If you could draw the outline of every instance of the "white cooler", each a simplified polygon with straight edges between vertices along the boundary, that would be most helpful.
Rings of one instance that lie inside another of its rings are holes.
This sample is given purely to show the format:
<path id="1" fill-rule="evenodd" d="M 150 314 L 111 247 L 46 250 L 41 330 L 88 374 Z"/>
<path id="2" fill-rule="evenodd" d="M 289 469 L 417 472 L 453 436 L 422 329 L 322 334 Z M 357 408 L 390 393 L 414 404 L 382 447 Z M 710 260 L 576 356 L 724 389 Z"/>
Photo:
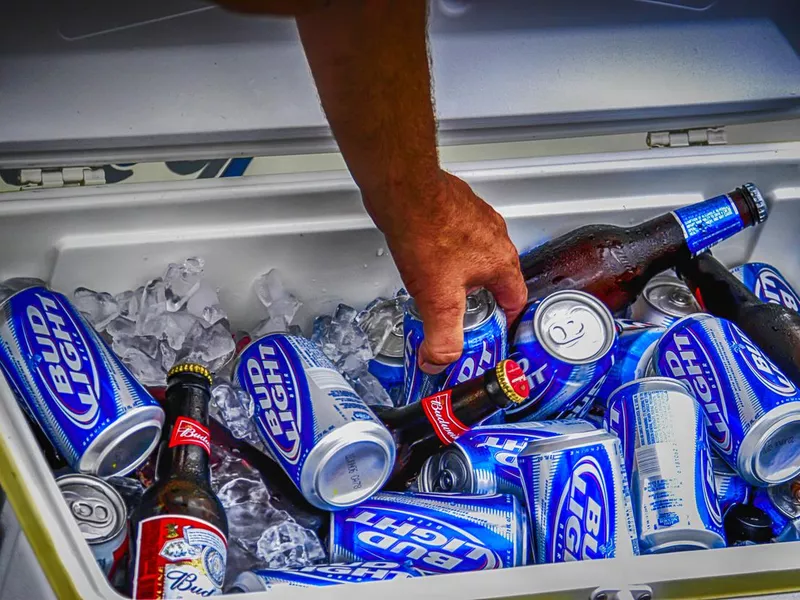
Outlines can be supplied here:
<path id="1" fill-rule="evenodd" d="M 191 0 L 114 3 L 98 0 L 4 0 L 0 30 L 0 183 L 11 192 L 0 194 L 0 277 L 39 276 L 66 293 L 80 285 L 116 293 L 159 275 L 168 262 L 200 254 L 235 328 L 247 328 L 262 318 L 251 283 L 269 268 L 280 268 L 288 288 L 304 299 L 303 322 L 343 301 L 358 307 L 401 284 L 381 234 L 374 228 L 342 163 L 330 137 L 291 21 L 239 17 Z M 629 225 L 753 181 L 765 192 L 770 208 L 769 221 L 722 244 L 714 254 L 729 265 L 755 260 L 773 263 L 794 285 L 800 285 L 800 10 L 797 0 L 566 0 L 534 3 L 523 0 L 433 0 L 432 44 L 443 159 L 506 218 L 511 236 L 521 250 L 588 222 Z M 455 574 L 374 584 L 271 592 L 269 597 L 405 600 L 412 598 L 718 598 L 800 590 L 800 545 L 791 543 Z M 82 540 L 10 389 L 0 380 L 0 480 L 51 588 L 59 598 L 117 598 Z M 111 163 L 218 158 L 259 155 L 242 177 L 104 184 Z M 8 552 L 0 552 L 0 574 L 22 577 L 9 571 Z"/>

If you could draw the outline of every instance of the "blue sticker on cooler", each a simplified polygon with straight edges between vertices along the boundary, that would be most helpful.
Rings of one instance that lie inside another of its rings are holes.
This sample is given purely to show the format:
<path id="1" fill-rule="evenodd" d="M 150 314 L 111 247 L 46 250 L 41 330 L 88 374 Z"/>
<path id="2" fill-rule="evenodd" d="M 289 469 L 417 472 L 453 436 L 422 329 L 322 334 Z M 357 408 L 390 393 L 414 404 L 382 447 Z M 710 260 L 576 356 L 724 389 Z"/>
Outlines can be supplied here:
<path id="1" fill-rule="evenodd" d="M 699 203 L 677 209 L 672 212 L 682 228 L 690 253 L 694 255 L 730 237 L 736 233 L 744 229 L 744 224 L 733 201 L 726 194 Z"/>

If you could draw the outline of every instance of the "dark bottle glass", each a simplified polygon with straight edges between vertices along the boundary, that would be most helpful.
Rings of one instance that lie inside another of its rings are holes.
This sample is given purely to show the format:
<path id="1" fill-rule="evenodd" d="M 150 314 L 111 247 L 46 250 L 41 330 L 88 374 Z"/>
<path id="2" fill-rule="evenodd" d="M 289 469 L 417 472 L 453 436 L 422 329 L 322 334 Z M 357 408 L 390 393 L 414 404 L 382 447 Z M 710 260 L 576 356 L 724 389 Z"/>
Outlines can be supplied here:
<path id="1" fill-rule="evenodd" d="M 635 226 L 625 228 L 611 225 L 590 225 L 579 228 L 532 249 L 520 256 L 522 272 L 527 284 L 529 300 L 538 299 L 558 290 L 573 289 L 585 291 L 600 299 L 614 312 L 623 309 L 632 303 L 653 275 L 675 266 L 679 260 L 688 258 L 731 236 L 741 230 L 764 221 L 767 215 L 766 203 L 754 184 L 746 184 L 730 193 L 670 212 Z"/>
<path id="2" fill-rule="evenodd" d="M 481 376 L 467 381 L 411 404 L 397 408 L 372 407 L 393 435 L 397 449 L 397 456 L 394 468 L 387 487 L 391 489 L 404 489 L 407 483 L 419 470 L 425 460 L 443 446 L 451 443 L 464 431 L 499 410 L 526 400 L 530 390 L 527 379 L 518 364 L 512 360 L 504 360 Z"/>
<path id="3" fill-rule="evenodd" d="M 678 264 L 678 273 L 692 290 L 701 306 L 708 312 L 733 322 L 768 356 L 795 385 L 800 386 L 800 314 L 779 304 L 763 302 L 741 282 L 723 265 L 707 252 Z"/>
<path id="4" fill-rule="evenodd" d="M 202 597 L 221 592 L 224 578 L 227 543 L 227 521 L 223 506 L 211 488 L 209 462 L 211 440 L 208 427 L 208 406 L 210 398 L 211 377 L 205 367 L 183 364 L 175 367 L 169 373 L 165 407 L 166 421 L 162 432 L 154 484 L 144 492 L 141 503 L 131 518 L 132 541 L 134 545 L 134 560 L 131 570 L 133 598 Z M 165 553 L 174 559 L 166 562 Z"/>

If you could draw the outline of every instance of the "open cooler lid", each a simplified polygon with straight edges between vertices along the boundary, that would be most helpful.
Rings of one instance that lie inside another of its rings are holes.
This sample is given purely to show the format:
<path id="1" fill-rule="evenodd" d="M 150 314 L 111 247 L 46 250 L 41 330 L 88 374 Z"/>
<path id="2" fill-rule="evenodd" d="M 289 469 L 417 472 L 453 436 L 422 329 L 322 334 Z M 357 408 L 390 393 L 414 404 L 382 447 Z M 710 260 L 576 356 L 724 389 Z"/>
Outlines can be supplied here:
<path id="1" fill-rule="evenodd" d="M 244 154 L 277 154 L 325 151 L 334 148 L 292 20 L 238 16 L 197 0 L 141 0 L 129 4 L 96 0 L 4 0 L 0 42 L 0 167 L 53 166 Z M 496 141 L 718 125 L 800 114 L 800 8 L 795 0 L 565 0 L 556 3 L 524 0 L 430 0 L 434 74 L 442 143 Z"/>

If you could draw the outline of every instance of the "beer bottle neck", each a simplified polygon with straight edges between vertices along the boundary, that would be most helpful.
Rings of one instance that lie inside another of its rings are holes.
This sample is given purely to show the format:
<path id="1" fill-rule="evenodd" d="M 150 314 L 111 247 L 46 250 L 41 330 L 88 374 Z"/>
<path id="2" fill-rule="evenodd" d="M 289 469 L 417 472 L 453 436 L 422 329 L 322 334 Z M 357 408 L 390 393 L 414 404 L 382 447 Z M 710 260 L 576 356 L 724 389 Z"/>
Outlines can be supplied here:
<path id="1" fill-rule="evenodd" d="M 185 372 L 170 376 L 166 396 L 166 426 L 162 432 L 161 445 L 157 473 L 159 479 L 173 478 L 199 480 L 210 486 L 209 462 L 210 446 L 210 435 L 208 425 L 208 408 L 210 397 L 210 383 L 205 376 L 189 372 Z"/>
<path id="2" fill-rule="evenodd" d="M 708 253 L 703 253 L 691 260 L 686 260 L 678 265 L 678 273 L 687 283 L 694 293 L 702 307 L 723 318 L 734 319 L 735 315 L 745 306 L 762 304 L 759 298 L 754 294 L 723 265 Z"/>

